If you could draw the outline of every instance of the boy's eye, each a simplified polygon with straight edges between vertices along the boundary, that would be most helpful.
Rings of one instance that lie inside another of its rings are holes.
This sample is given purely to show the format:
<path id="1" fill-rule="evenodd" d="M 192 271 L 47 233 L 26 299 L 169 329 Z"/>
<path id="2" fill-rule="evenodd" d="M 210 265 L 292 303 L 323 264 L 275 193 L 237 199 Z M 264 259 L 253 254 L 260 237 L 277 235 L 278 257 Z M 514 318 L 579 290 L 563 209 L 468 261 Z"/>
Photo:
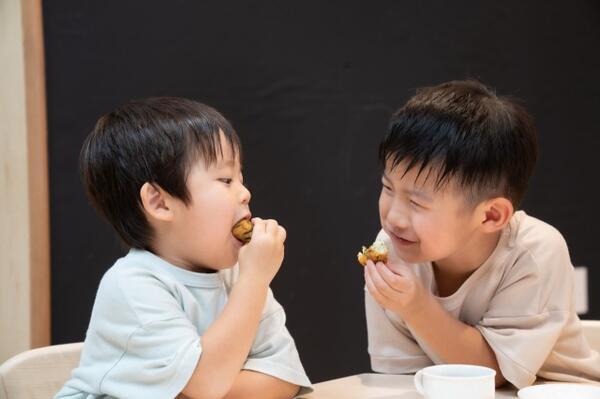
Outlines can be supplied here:
<path id="1" fill-rule="evenodd" d="M 410 200 L 411 205 L 412 205 L 419 208 L 423 208 L 423 206 L 422 205 L 418 203 L 413 200 Z"/>
<path id="2" fill-rule="evenodd" d="M 382 183 L 383 188 L 388 191 L 391 191 L 391 187 L 387 185 L 384 183 Z"/>
<path id="3" fill-rule="evenodd" d="M 218 180 L 228 185 L 232 183 L 233 179 L 229 178 L 219 178 Z"/>

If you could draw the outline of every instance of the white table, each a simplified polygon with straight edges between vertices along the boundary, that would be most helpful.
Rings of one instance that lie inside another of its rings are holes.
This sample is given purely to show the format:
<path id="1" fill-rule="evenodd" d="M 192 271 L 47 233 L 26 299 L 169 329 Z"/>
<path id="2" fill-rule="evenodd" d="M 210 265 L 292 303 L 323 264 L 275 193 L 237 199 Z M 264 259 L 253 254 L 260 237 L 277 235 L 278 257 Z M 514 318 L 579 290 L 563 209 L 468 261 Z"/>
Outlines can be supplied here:
<path id="1" fill-rule="evenodd" d="M 409 399 L 424 399 L 415 389 L 413 383 L 413 375 L 362 374 L 351 376 L 319 383 L 314 385 L 314 392 L 309 394 L 300 396 L 301 399 Z M 508 388 L 496 389 L 496 399 L 512 399 L 517 398 L 517 390 Z"/>

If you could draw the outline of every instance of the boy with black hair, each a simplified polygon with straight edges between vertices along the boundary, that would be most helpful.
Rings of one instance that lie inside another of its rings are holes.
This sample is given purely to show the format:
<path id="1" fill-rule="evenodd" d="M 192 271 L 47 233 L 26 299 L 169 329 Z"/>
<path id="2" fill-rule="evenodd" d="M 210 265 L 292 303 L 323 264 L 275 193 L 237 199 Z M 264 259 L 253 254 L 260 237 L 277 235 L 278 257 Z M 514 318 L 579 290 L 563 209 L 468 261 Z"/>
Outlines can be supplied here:
<path id="1" fill-rule="evenodd" d="M 454 81 L 419 90 L 392 118 L 388 132 L 380 146 L 379 156 L 384 168 L 379 206 L 382 229 L 377 238 L 386 244 L 390 252 L 387 264 L 368 262 L 365 268 L 365 294 L 369 349 L 373 370 L 386 373 L 407 373 L 435 363 L 463 363 L 487 366 L 496 370 L 497 386 L 507 381 L 519 388 L 532 384 L 538 377 L 553 380 L 588 382 L 600 380 L 600 355 L 586 343 L 574 305 L 573 269 L 565 241 L 557 229 L 516 209 L 523 197 L 537 158 L 537 134 L 532 119 L 523 107 L 508 98 L 500 97 L 477 81 Z"/>
<path id="2" fill-rule="evenodd" d="M 311 385 L 302 367 L 293 339 L 285 328 L 285 311 L 274 299 L 269 287 L 283 260 L 286 231 L 274 220 L 253 219 L 253 233 L 250 242 L 244 245 L 232 235 L 232 228 L 239 220 L 251 218 L 249 207 L 250 193 L 244 185 L 241 168 L 241 143 L 230 123 L 214 109 L 194 101 L 177 98 L 151 98 L 131 102 L 102 117 L 84 143 L 81 154 L 81 167 L 84 185 L 93 205 L 115 229 L 130 251 L 107 271 L 99 286 L 79 366 L 55 398 L 210 398 L 262 398 L 285 399 L 295 396 L 299 388 Z"/>

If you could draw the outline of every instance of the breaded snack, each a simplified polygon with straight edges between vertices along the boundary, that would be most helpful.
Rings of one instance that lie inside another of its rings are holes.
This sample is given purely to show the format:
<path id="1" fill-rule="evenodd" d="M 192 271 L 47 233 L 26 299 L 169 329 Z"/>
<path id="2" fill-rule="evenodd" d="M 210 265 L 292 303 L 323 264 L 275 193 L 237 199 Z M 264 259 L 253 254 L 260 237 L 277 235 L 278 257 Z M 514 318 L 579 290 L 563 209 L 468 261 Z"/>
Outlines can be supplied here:
<path id="1" fill-rule="evenodd" d="M 253 225 L 251 221 L 247 219 L 242 219 L 232 227 L 232 234 L 239 240 L 245 244 L 249 242 L 251 239 L 253 229 Z"/>
<path id="2" fill-rule="evenodd" d="M 366 266 L 368 260 L 375 262 L 373 263 L 380 262 L 387 263 L 388 249 L 382 241 L 376 241 L 368 248 L 363 246 L 362 251 L 357 254 L 358 261 L 361 265 Z"/>

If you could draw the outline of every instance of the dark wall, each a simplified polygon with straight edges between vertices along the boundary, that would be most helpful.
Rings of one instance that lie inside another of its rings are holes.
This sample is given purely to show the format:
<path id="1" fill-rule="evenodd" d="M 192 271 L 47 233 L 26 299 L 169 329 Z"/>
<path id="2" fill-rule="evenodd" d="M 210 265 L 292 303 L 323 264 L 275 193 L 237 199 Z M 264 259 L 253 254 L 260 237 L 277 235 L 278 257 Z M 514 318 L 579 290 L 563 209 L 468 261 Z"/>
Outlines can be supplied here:
<path id="1" fill-rule="evenodd" d="M 109 227 L 98 219 L 85 199 L 76 170 L 80 145 L 98 117 L 128 99 L 158 95 L 186 96 L 210 104 L 230 118 L 242 138 L 245 154 L 245 176 L 253 193 L 252 207 L 254 215 L 277 218 L 288 230 L 286 260 L 272 287 L 287 311 L 289 325 L 310 377 L 316 382 L 369 370 L 363 303 L 363 276 L 354 256 L 361 245 L 371 242 L 378 230 L 377 200 L 380 183 L 375 151 L 392 112 L 420 86 L 468 77 L 479 77 L 502 93 L 521 97 L 535 116 L 540 130 L 541 158 L 523 209 L 555 226 L 567 237 L 574 263 L 590 267 L 590 317 L 600 318 L 600 273 L 598 269 L 600 228 L 598 184 L 598 149 L 600 145 L 600 4 L 594 0 L 528 2 L 516 1 L 488 2 L 442 1 L 310 2 L 79 1 L 43 1 L 47 63 L 51 201 L 53 342 L 58 343 L 83 340 L 98 282 L 112 262 L 124 253 Z"/>

